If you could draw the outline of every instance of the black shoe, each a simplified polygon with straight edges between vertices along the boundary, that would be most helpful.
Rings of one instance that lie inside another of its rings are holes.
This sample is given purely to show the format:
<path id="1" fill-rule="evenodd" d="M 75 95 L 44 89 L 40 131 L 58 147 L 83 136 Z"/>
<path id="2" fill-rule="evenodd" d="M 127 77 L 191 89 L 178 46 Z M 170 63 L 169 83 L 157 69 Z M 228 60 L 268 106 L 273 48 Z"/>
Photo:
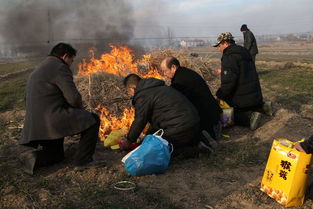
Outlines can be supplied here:
<path id="1" fill-rule="evenodd" d="M 36 151 L 32 151 L 26 154 L 24 155 L 26 156 L 22 156 L 23 160 L 22 158 L 22 164 L 23 162 L 22 168 L 24 172 L 30 175 L 33 175 L 36 162 L 37 158 L 37 153 Z"/>
<path id="2" fill-rule="evenodd" d="M 209 147 L 214 151 L 217 149 L 218 144 L 217 144 L 216 140 L 213 139 L 207 131 L 203 130 L 202 132 L 202 136 L 203 136 L 201 140 L 201 143 L 202 141 L 205 145 Z"/>
<path id="3" fill-rule="evenodd" d="M 74 167 L 74 171 L 82 171 L 86 169 L 95 168 L 102 167 L 106 166 L 106 163 L 103 161 L 92 161 L 83 165 L 76 166 Z"/>

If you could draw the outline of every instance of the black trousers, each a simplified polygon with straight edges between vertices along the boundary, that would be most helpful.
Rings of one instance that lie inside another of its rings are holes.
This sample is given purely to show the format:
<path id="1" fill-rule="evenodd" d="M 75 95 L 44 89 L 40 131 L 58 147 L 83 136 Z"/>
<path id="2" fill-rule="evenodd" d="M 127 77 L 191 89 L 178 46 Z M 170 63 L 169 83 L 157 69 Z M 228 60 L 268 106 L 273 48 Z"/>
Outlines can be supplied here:
<path id="1" fill-rule="evenodd" d="M 254 112 L 259 112 L 263 113 L 262 107 L 263 105 L 262 103 L 261 105 L 253 107 L 245 108 L 244 109 L 234 108 L 234 121 L 236 125 L 245 126 L 250 126 L 250 122 L 251 114 Z"/>
<path id="2" fill-rule="evenodd" d="M 38 147 L 38 145 L 42 146 L 42 150 L 36 150 L 37 157 L 35 166 L 38 167 L 51 165 L 62 161 L 64 158 L 64 137 L 59 139 L 49 140 L 39 140 L 33 141 L 27 145 L 36 148 Z M 76 166 L 85 164 L 93 160 L 92 157 L 95 151 L 96 144 L 98 140 L 98 137 L 100 121 L 99 117 L 95 114 L 93 114 L 94 118 L 96 119 L 96 123 L 87 129 L 81 132 L 81 136 L 76 153 L 74 159 L 74 165 Z"/>
<path id="3" fill-rule="evenodd" d="M 214 128 L 214 126 L 218 125 L 218 121 L 216 124 L 214 124 L 211 122 L 207 120 L 202 119 L 201 122 L 201 131 L 204 130 L 206 130 L 210 135 L 212 137 L 215 139 L 217 138 Z"/>
<path id="4" fill-rule="evenodd" d="M 256 58 L 256 55 L 252 55 L 252 60 L 255 65 Z"/>
<path id="5" fill-rule="evenodd" d="M 201 137 L 200 133 L 200 129 L 199 125 L 189 129 L 187 129 L 182 133 L 178 135 L 174 136 L 166 136 L 165 134 L 164 138 L 170 142 L 173 146 L 173 150 L 172 157 L 176 157 L 180 155 L 182 155 L 187 158 L 192 158 L 197 157 L 199 153 L 198 146 Z"/>

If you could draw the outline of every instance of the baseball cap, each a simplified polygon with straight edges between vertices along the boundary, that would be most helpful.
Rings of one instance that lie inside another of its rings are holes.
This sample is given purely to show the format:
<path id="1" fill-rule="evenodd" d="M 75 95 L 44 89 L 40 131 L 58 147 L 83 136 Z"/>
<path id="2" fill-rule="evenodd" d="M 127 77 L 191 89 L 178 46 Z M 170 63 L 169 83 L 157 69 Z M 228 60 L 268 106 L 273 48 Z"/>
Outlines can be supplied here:
<path id="1" fill-rule="evenodd" d="M 230 32 L 226 32 L 219 34 L 219 35 L 217 39 L 217 41 L 213 46 L 213 47 L 217 47 L 221 42 L 225 41 L 229 41 L 233 40 L 234 42 L 234 38 Z"/>

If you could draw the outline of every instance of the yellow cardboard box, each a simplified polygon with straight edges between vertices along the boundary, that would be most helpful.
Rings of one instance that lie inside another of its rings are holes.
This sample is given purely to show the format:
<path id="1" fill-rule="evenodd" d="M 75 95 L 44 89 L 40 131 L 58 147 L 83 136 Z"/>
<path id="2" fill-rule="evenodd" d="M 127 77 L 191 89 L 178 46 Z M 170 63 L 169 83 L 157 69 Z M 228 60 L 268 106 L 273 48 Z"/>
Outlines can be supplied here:
<path id="1" fill-rule="evenodd" d="M 275 139 L 271 148 L 270 154 L 268 160 L 264 173 L 260 189 L 274 199 L 279 203 L 285 207 L 298 206 L 303 204 L 306 189 L 307 185 L 309 165 L 310 165 L 312 155 L 297 151 L 294 147 L 294 143 L 286 139 Z"/>

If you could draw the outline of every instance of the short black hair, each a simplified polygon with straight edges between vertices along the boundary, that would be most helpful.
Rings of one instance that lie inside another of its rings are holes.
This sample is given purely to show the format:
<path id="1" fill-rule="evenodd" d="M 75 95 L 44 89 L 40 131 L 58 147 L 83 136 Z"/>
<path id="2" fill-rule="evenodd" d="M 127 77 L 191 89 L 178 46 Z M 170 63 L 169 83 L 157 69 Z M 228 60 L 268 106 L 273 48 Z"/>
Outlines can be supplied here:
<path id="1" fill-rule="evenodd" d="M 174 65 L 177 67 L 180 67 L 180 63 L 177 58 L 176 58 L 172 56 L 168 57 L 166 59 L 166 64 L 167 68 L 171 68 L 173 64 Z"/>
<path id="2" fill-rule="evenodd" d="M 57 45 L 53 47 L 49 55 L 52 56 L 61 57 L 65 55 L 66 54 L 67 54 L 71 57 L 76 56 L 76 54 L 77 50 L 73 48 L 70 44 L 64 43 L 58 43 Z"/>
<path id="3" fill-rule="evenodd" d="M 130 85 L 132 84 L 137 86 L 137 85 L 141 79 L 141 77 L 136 74 L 130 74 L 128 75 L 124 78 L 123 83 L 126 88 Z"/>

